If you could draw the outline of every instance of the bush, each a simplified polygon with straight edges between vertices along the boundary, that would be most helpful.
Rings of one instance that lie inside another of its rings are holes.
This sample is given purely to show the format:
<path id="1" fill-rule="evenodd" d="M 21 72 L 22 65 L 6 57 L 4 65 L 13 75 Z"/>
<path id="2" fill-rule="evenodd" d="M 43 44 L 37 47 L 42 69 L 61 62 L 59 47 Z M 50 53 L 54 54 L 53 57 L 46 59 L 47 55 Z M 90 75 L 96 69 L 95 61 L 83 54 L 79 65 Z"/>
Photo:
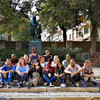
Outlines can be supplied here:
<path id="1" fill-rule="evenodd" d="M 76 62 L 83 63 L 85 62 L 85 60 L 89 59 L 89 53 L 80 53 L 78 54 L 77 54 L 75 58 Z"/>
<path id="2" fill-rule="evenodd" d="M 46 49 L 50 49 L 51 54 L 52 56 L 57 55 L 58 55 L 61 61 L 65 59 L 66 58 L 66 54 L 70 54 L 72 58 L 76 58 L 75 57 L 77 54 L 82 52 L 82 49 L 80 48 L 72 48 L 66 47 L 68 48 L 43 48 L 42 50 L 42 54 L 43 56 Z"/>
<path id="3" fill-rule="evenodd" d="M 8 58 L 11 58 L 11 54 L 16 54 L 17 58 L 21 57 L 22 56 L 27 53 L 28 53 L 28 51 L 24 49 L 19 50 L 9 49 L 4 49 L 0 50 L 0 58 L 3 62 L 4 61 Z"/>

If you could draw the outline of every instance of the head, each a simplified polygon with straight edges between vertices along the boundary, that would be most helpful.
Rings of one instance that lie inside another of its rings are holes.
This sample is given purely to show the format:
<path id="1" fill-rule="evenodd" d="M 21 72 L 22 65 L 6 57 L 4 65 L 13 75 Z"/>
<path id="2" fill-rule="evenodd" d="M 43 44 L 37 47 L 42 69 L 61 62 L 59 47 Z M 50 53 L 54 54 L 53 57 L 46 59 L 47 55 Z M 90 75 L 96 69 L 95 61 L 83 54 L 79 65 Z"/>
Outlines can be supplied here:
<path id="1" fill-rule="evenodd" d="M 73 57 L 70 61 L 71 66 L 75 66 L 75 61 Z"/>
<path id="2" fill-rule="evenodd" d="M 12 54 L 11 57 L 12 60 L 15 60 L 16 59 L 16 55 L 14 54 Z"/>
<path id="3" fill-rule="evenodd" d="M 24 58 L 22 57 L 20 57 L 19 60 L 19 65 L 21 66 L 22 65 L 26 65 L 26 62 Z"/>
<path id="4" fill-rule="evenodd" d="M 71 57 L 68 53 L 66 56 L 66 60 L 69 61 L 70 61 Z"/>
<path id="5" fill-rule="evenodd" d="M 91 64 L 89 60 L 86 60 L 84 64 L 85 67 L 90 67 Z"/>
<path id="6" fill-rule="evenodd" d="M 39 60 L 36 60 L 34 63 L 35 66 L 40 66 L 40 64 Z"/>
<path id="7" fill-rule="evenodd" d="M 62 67 L 62 62 L 60 62 L 56 65 L 60 68 Z"/>
<path id="8" fill-rule="evenodd" d="M 36 16 L 33 16 L 33 21 L 36 21 Z"/>
<path id="9" fill-rule="evenodd" d="M 48 56 L 50 55 L 50 50 L 48 48 L 45 52 L 47 57 Z"/>
<path id="10" fill-rule="evenodd" d="M 35 47 L 32 48 L 32 53 L 36 53 L 37 52 L 37 48 Z"/>
<path id="11" fill-rule="evenodd" d="M 45 57 L 43 56 L 41 56 L 41 62 L 45 62 Z"/>
<path id="12" fill-rule="evenodd" d="M 55 55 L 53 61 L 55 62 L 59 62 L 59 59 L 57 55 Z"/>
<path id="13" fill-rule="evenodd" d="M 52 59 L 48 59 L 47 67 L 48 66 L 50 69 L 51 65 Z"/>
<path id="14" fill-rule="evenodd" d="M 29 58 L 27 54 L 24 54 L 24 58 L 27 64 L 29 62 Z"/>
<path id="15" fill-rule="evenodd" d="M 7 58 L 9 59 L 6 59 L 6 64 L 9 68 L 11 65 L 11 59 Z"/>

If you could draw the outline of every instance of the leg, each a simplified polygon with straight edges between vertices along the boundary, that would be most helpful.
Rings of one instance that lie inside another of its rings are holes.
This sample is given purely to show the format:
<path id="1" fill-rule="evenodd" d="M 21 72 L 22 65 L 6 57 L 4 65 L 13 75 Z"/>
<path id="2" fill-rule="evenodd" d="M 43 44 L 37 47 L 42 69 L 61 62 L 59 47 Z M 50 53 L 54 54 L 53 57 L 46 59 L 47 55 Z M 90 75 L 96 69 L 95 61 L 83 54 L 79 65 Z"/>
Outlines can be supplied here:
<path id="1" fill-rule="evenodd" d="M 21 81 L 23 84 L 23 81 L 25 81 L 27 77 L 27 74 L 23 74 L 25 75 L 21 77 Z"/>
<path id="2" fill-rule="evenodd" d="M 43 75 L 43 78 L 47 81 L 45 82 L 51 83 L 50 79 L 45 75 Z"/>
<path id="3" fill-rule="evenodd" d="M 73 78 L 75 79 L 75 82 L 79 80 L 80 80 L 80 73 L 76 74 L 75 74 Z"/>
<path id="4" fill-rule="evenodd" d="M 51 83 L 53 81 L 56 80 L 56 76 L 53 76 L 50 80 Z"/>
<path id="5" fill-rule="evenodd" d="M 72 78 L 70 74 L 67 74 L 68 79 L 72 82 L 73 86 L 75 83 L 75 79 L 73 77 Z"/>
<path id="6" fill-rule="evenodd" d="M 4 79 L 3 74 L 1 74 L 1 82 L 4 83 L 5 83 L 4 81 L 5 77 Z"/>
<path id="7" fill-rule="evenodd" d="M 7 82 L 10 83 L 12 81 L 13 77 L 13 73 L 8 73 L 8 77 Z"/>
<path id="8" fill-rule="evenodd" d="M 16 71 L 16 77 L 19 82 L 21 81 L 21 77 Z"/>
<path id="9" fill-rule="evenodd" d="M 94 78 L 95 77 L 91 77 L 90 79 L 94 86 L 97 86 L 98 84 Z"/>

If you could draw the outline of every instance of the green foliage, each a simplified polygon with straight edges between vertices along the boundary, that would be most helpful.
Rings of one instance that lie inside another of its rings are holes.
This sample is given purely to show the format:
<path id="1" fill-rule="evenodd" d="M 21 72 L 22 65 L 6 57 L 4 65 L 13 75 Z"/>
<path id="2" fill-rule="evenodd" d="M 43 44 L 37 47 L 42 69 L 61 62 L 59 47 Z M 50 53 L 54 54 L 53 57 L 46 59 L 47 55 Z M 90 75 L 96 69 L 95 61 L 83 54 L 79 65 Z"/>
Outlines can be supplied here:
<path id="1" fill-rule="evenodd" d="M 11 58 L 11 54 L 16 54 L 17 58 L 19 58 L 25 54 L 29 53 L 28 52 L 27 50 L 23 49 L 19 50 L 9 49 L 4 49 L 0 50 L 0 58 L 3 62 L 4 61 L 8 58 Z"/>
<path id="2" fill-rule="evenodd" d="M 89 59 L 89 53 L 80 53 L 78 54 L 77 54 L 75 58 L 76 62 L 82 63 L 86 62 L 84 61 Z"/>
<path id="3" fill-rule="evenodd" d="M 72 48 L 66 47 L 68 48 L 49 48 L 47 49 L 51 49 L 50 50 L 52 56 L 57 55 L 58 55 L 61 61 L 65 59 L 67 54 L 70 54 L 72 58 L 75 58 L 77 54 L 82 52 L 82 49 L 80 48 Z M 44 54 L 44 53 L 47 48 L 45 48 L 42 49 L 42 54 Z"/>

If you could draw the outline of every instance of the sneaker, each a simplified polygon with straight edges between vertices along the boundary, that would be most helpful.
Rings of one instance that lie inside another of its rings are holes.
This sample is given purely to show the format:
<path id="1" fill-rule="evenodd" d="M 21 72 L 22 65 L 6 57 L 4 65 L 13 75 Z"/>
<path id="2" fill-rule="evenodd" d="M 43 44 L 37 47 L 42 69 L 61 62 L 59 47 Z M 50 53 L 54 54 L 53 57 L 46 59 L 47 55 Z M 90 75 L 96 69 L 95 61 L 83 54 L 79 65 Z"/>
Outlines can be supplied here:
<path id="1" fill-rule="evenodd" d="M 77 85 L 76 84 L 72 84 L 72 87 L 77 87 Z"/>
<path id="2" fill-rule="evenodd" d="M 5 83 L 1 83 L 0 88 L 3 88 L 5 85 Z"/>
<path id="3" fill-rule="evenodd" d="M 65 88 L 66 86 L 66 84 L 62 83 L 60 86 L 60 87 Z"/>
<path id="4" fill-rule="evenodd" d="M 49 85 L 50 87 L 54 87 L 54 86 L 51 82 Z"/>
<path id="5" fill-rule="evenodd" d="M 21 84 L 19 83 L 17 83 L 19 89 L 21 86 Z"/>
<path id="6" fill-rule="evenodd" d="M 47 86 L 49 84 L 46 82 L 45 81 L 44 86 Z"/>
<path id="7" fill-rule="evenodd" d="M 7 88 L 10 88 L 10 83 L 7 83 Z"/>
<path id="8" fill-rule="evenodd" d="M 76 86 L 79 87 L 79 83 L 76 83 Z"/>

